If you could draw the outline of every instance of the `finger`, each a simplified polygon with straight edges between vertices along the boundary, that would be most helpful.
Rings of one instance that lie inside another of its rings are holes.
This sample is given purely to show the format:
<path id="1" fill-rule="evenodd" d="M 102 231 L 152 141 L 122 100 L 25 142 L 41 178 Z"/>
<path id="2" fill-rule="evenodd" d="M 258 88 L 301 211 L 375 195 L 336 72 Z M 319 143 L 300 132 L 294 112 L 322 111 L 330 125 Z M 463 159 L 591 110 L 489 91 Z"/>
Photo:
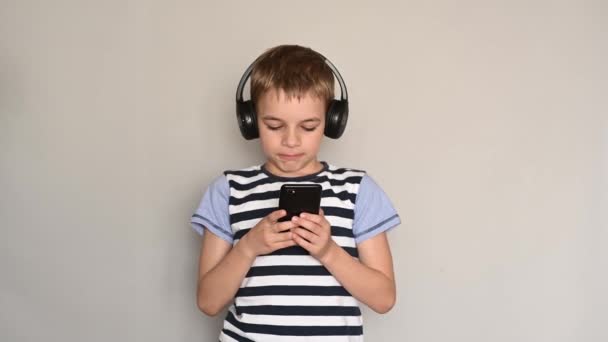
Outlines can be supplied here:
<path id="1" fill-rule="evenodd" d="M 322 230 L 321 226 L 314 222 L 309 220 L 310 219 L 294 217 L 292 220 L 297 225 L 307 229 L 314 233 L 314 234 L 319 235 L 321 234 Z"/>
<path id="2" fill-rule="evenodd" d="M 323 221 L 323 217 L 322 216 L 308 213 L 302 213 L 300 216 L 300 217 L 314 222 L 318 224 L 319 224 Z"/>
<path id="3" fill-rule="evenodd" d="M 296 234 L 293 234 L 293 240 L 296 244 L 300 246 L 309 252 L 311 252 L 313 245 L 300 236 Z"/>
<path id="4" fill-rule="evenodd" d="M 274 231 L 278 233 L 288 230 L 296 226 L 292 221 L 284 221 L 286 222 L 281 222 L 274 224 Z"/>
<path id="5" fill-rule="evenodd" d="M 297 245 L 296 241 L 295 241 L 291 239 L 290 240 L 279 242 L 273 246 L 278 250 L 279 249 L 280 249 L 289 247 Z"/>
<path id="6" fill-rule="evenodd" d="M 274 241 L 275 243 L 287 241 L 291 241 L 292 239 L 293 233 L 289 231 L 287 232 L 277 234 L 273 235 L 275 236 Z"/>
<path id="7" fill-rule="evenodd" d="M 286 215 L 286 211 L 282 209 L 273 212 L 266 216 L 266 219 L 272 224 L 276 223 L 280 218 Z"/>
<path id="8" fill-rule="evenodd" d="M 311 243 L 314 243 L 317 239 L 318 237 L 319 236 L 303 228 L 300 227 L 292 229 L 292 233 L 293 233 L 292 237 L 296 236 L 296 235 L 305 239 Z"/>

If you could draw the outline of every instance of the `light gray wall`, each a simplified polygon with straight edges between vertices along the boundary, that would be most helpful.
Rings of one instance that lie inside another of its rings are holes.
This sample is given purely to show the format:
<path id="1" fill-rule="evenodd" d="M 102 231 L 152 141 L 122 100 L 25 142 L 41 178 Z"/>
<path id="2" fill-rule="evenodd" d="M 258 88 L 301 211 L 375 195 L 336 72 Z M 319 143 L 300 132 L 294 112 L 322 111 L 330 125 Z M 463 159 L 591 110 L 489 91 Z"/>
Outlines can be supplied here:
<path id="1" fill-rule="evenodd" d="M 608 341 L 608 274 L 608 181 L 608 67 L 608 8 L 605 1 L 400 1 L 390 2 L 318 1 L 4 1 L 0 14 L 0 341 L 213 341 L 217 335 L 222 318 L 207 318 L 196 309 L 195 292 L 199 239 L 187 224 L 207 184 L 224 169 L 248 166 L 262 161 L 256 142 L 241 140 L 234 116 L 234 90 L 244 68 L 265 49 L 280 43 L 296 43 L 317 49 L 331 59 L 341 71 L 349 87 L 351 118 L 343 139 L 325 142 L 321 157 L 335 164 L 369 170 L 392 198 L 405 223 L 389 234 L 398 282 L 398 304 L 383 317 L 364 309 L 365 329 L 368 341 Z"/>

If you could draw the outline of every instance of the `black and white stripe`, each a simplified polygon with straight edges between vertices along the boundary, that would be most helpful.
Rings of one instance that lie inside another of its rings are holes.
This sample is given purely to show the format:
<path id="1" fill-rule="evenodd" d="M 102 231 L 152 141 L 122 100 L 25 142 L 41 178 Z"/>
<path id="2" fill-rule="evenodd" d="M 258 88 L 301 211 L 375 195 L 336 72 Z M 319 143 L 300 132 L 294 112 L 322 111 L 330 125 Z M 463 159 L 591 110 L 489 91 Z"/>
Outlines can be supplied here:
<path id="1" fill-rule="evenodd" d="M 220 341 L 294 341 L 363 341 L 362 317 L 358 302 L 330 273 L 322 264 L 301 247 L 293 246 L 265 255 L 258 256 L 242 282 L 228 313 L 220 337 Z M 324 170 L 314 175 L 289 179 L 272 176 L 260 166 L 225 173 L 230 188 L 229 207 L 230 221 L 235 244 L 264 217 L 277 208 L 280 187 L 286 183 L 317 183 L 323 187 L 321 204 L 326 218 L 331 224 L 332 239 L 355 259 L 358 255 L 352 228 L 355 202 L 360 183 L 365 173 L 358 170 L 338 168 L 324 162 Z"/>

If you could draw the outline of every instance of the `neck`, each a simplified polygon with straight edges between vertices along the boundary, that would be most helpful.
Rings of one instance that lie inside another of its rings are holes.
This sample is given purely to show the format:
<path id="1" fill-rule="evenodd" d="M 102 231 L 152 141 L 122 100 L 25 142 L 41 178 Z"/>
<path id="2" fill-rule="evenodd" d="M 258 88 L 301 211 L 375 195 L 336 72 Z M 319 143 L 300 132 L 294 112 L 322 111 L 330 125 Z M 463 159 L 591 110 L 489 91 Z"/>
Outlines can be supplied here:
<path id="1" fill-rule="evenodd" d="M 315 159 L 315 160 L 310 162 L 301 168 L 297 169 L 290 169 L 287 167 L 280 167 L 271 161 L 267 161 L 264 165 L 265 169 L 269 172 L 277 176 L 282 177 L 298 177 L 305 176 L 320 172 L 324 168 L 323 164 L 319 161 Z"/>

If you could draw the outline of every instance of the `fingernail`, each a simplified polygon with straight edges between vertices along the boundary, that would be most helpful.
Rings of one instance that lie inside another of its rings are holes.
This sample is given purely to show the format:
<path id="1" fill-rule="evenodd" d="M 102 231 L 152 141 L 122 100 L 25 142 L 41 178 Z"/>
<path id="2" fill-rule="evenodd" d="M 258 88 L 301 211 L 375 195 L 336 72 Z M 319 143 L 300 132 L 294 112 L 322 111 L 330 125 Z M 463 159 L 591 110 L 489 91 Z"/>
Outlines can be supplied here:
<path id="1" fill-rule="evenodd" d="M 297 216 L 293 216 L 292 219 L 293 221 L 297 221 L 298 219 L 298 217 Z"/>

